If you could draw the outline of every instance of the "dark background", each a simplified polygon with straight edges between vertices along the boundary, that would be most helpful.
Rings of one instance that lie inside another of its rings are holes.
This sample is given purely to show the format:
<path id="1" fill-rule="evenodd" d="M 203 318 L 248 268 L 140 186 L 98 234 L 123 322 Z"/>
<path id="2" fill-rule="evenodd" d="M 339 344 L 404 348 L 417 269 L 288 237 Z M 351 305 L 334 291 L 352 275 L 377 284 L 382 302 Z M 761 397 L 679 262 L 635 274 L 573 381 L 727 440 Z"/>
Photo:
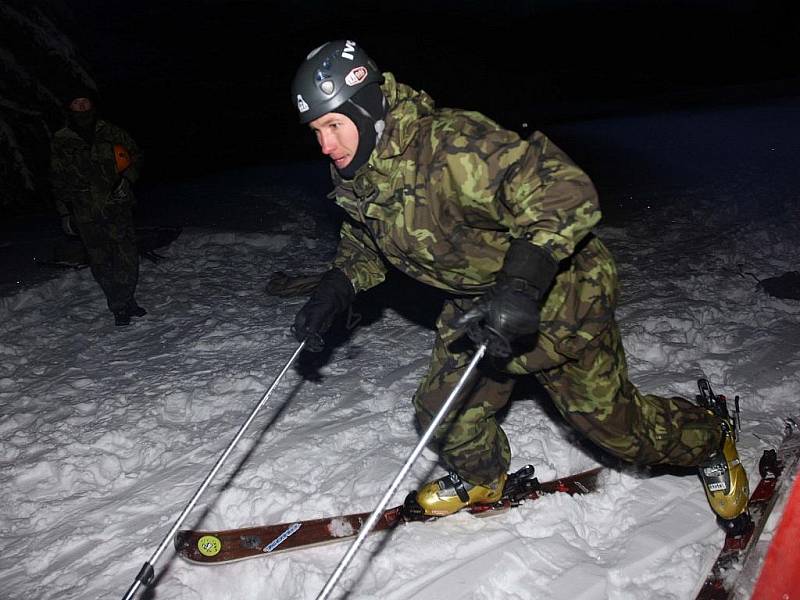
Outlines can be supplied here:
<path id="1" fill-rule="evenodd" d="M 64 123 L 63 97 L 83 72 L 98 85 L 100 114 L 130 131 L 146 153 L 143 177 L 137 188 L 139 225 L 279 229 L 285 203 L 269 201 L 289 198 L 324 216 L 334 226 L 339 214 L 325 196 L 331 185 L 312 134 L 299 124 L 288 89 L 295 70 L 310 50 L 331 39 L 348 38 L 358 41 L 384 70 L 393 71 L 400 81 L 430 93 L 439 105 L 477 110 L 525 136 L 540 128 L 588 172 L 599 190 L 605 223 L 635 223 L 653 200 L 676 202 L 683 190 L 711 185 L 753 212 L 769 210 L 765 202 L 795 197 L 800 184 L 800 4 L 795 0 L 539 0 L 447 0 L 413 3 L 233 0 L 0 0 L 0 213 L 0 292 L 35 282 L 64 239 L 50 196 L 47 172 L 50 136 Z"/>
<path id="2" fill-rule="evenodd" d="M 427 3 L 231 1 L 77 0 L 70 3 L 75 20 L 67 30 L 98 84 L 106 116 L 130 130 L 148 152 L 146 180 L 161 181 L 240 166 L 309 158 L 318 156 L 311 135 L 298 125 L 288 90 L 293 73 L 308 51 L 325 41 L 344 37 L 357 40 L 384 70 L 393 71 L 401 81 L 430 92 L 439 105 L 478 110 L 520 133 L 577 119 L 693 106 L 739 103 L 797 94 L 800 69 L 800 11 L 795 3 L 770 0 L 734 1 L 632 1 L 494 2 L 454 0 Z"/>

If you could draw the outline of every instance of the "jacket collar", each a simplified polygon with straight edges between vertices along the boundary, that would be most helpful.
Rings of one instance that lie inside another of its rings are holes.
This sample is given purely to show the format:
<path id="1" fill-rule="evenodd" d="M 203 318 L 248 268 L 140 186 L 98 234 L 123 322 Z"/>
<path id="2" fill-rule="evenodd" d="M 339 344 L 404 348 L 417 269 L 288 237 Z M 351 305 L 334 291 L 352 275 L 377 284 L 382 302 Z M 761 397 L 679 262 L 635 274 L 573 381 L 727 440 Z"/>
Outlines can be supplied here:
<path id="1" fill-rule="evenodd" d="M 67 124 L 66 124 L 63 129 L 66 134 L 71 137 L 85 141 L 80 135 L 77 131 Z M 106 128 L 106 122 L 101 119 L 97 119 L 95 126 L 95 136 L 102 130 Z"/>
<path id="2" fill-rule="evenodd" d="M 387 100 L 388 108 L 386 120 L 386 126 L 380 141 L 371 158 L 377 158 L 376 164 L 382 159 L 389 159 L 402 154 L 412 142 L 418 131 L 420 119 L 433 113 L 435 104 L 432 98 L 424 91 L 417 91 L 410 87 L 397 81 L 392 73 L 388 72 L 384 74 L 384 82 L 381 87 Z"/>
<path id="3" fill-rule="evenodd" d="M 433 114 L 435 106 L 434 100 L 424 91 L 417 91 L 410 87 L 397 81 L 392 73 L 386 71 L 381 88 L 386 98 L 388 106 L 386 120 L 386 126 L 380 139 L 367 162 L 357 172 L 352 180 L 345 180 L 335 169 L 331 169 L 334 185 L 345 189 L 352 188 L 351 182 L 371 169 L 386 177 L 393 170 L 392 159 L 403 154 L 414 140 L 418 132 L 420 119 Z"/>

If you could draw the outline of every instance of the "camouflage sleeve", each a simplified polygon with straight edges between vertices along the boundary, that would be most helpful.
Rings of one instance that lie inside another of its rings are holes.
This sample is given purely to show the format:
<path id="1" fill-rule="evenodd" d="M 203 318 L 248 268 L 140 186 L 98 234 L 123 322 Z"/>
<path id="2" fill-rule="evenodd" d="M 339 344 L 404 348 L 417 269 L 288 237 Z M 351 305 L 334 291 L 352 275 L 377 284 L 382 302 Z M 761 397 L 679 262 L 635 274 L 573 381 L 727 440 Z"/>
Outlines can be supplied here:
<path id="1" fill-rule="evenodd" d="M 596 191 L 588 175 L 572 162 L 570 158 L 542 133 L 536 132 L 530 139 L 528 148 L 515 169 L 511 170 L 504 181 L 502 197 L 513 217 L 511 232 L 513 237 L 526 237 L 535 245 L 545 248 L 557 261 L 572 255 L 576 246 L 600 220 L 601 215 Z"/>
<path id="2" fill-rule="evenodd" d="M 368 233 L 363 228 L 346 219 L 342 224 L 340 234 L 340 240 L 333 266 L 342 270 L 353 284 L 356 292 L 364 291 L 377 285 L 384 281 L 387 270 L 378 250 Z"/>
<path id="3" fill-rule="evenodd" d="M 485 131 L 478 137 L 461 141 L 463 150 L 452 156 L 449 170 L 456 180 L 462 205 L 484 218 L 507 227 L 512 238 L 528 238 L 532 243 L 545 249 L 558 261 L 572 255 L 577 244 L 601 218 L 595 188 L 587 175 L 569 159 L 567 155 L 541 133 L 537 132 L 526 142 L 512 132 L 497 128 Z"/>
<path id="4" fill-rule="evenodd" d="M 118 126 L 108 123 L 107 125 L 110 130 L 110 135 L 115 142 L 124 146 L 128 151 L 131 158 L 131 165 L 125 170 L 123 174 L 131 183 L 135 183 L 139 179 L 144 159 L 143 152 L 128 132 Z"/>

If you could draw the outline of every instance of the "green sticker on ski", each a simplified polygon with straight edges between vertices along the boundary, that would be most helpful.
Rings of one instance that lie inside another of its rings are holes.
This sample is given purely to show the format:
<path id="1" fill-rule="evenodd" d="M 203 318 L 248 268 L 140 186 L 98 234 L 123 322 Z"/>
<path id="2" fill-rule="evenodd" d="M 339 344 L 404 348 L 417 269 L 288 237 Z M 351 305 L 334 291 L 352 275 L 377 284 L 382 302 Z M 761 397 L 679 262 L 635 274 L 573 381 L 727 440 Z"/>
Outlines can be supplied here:
<path id="1" fill-rule="evenodd" d="M 221 541 L 216 537 L 212 535 L 205 535 L 198 540 L 197 545 L 199 552 L 205 556 L 210 557 L 216 556 L 220 551 L 222 547 Z"/>

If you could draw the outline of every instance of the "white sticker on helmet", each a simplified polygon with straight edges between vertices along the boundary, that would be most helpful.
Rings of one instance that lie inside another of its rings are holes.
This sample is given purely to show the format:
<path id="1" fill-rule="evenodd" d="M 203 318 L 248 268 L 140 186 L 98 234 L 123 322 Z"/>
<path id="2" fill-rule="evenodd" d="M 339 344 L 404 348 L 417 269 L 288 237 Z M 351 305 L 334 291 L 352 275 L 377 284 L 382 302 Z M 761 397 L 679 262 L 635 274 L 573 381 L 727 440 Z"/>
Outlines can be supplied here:
<path id="1" fill-rule="evenodd" d="M 356 48 L 356 43 L 350 40 L 346 40 L 344 49 L 342 51 L 341 56 L 348 60 L 354 60 L 354 55 Z"/>
<path id="2" fill-rule="evenodd" d="M 345 81 L 348 86 L 353 86 L 357 85 L 362 82 L 367 78 L 368 72 L 367 68 L 364 66 L 360 66 L 353 69 L 349 72 L 345 78 Z"/>
<path id="3" fill-rule="evenodd" d="M 297 94 L 297 107 L 300 113 L 303 113 L 308 111 L 309 110 L 309 106 L 308 105 L 300 94 Z"/>

